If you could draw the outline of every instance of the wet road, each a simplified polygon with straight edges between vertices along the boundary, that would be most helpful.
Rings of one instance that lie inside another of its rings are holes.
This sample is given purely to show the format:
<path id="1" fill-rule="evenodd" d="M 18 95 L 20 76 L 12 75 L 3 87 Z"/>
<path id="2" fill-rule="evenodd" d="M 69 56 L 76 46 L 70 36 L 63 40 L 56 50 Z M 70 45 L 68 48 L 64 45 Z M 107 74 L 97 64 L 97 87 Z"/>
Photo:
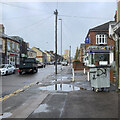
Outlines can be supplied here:
<path id="1" fill-rule="evenodd" d="M 50 65 L 48 66 L 44 67 L 46 68 L 42 68 L 38 69 L 38 73 L 32 74 L 28 73 L 28 74 L 19 75 L 17 71 L 15 74 L 8 75 L 6 76 L 1 76 L 3 77 L 0 76 L 2 80 L 1 87 L 2 85 L 2 96 L 8 95 L 9 94 L 15 91 L 24 87 L 25 86 L 29 85 L 29 84 L 38 82 L 42 81 L 48 76 L 54 74 L 54 65 Z M 58 67 L 58 71 L 60 68 L 60 64 Z"/>
<path id="2" fill-rule="evenodd" d="M 5 117 L 16 118 L 117 118 L 118 116 L 118 102 L 119 100 L 118 95 L 115 91 L 105 92 L 107 91 L 103 92 L 96 93 L 92 91 L 88 81 L 86 81 L 86 75 L 80 74 L 80 77 L 74 82 L 73 83 L 71 78 L 72 76 L 71 71 L 69 67 L 65 67 L 63 71 L 56 76 L 55 75 L 51 75 L 45 79 L 44 78 L 44 73 L 43 75 L 43 79 L 44 80 L 40 79 L 38 73 L 42 73 L 41 70 L 44 72 L 45 70 L 39 69 L 39 72 L 35 75 L 38 76 L 33 78 L 39 78 L 39 81 L 41 82 L 32 86 L 24 91 L 14 95 L 14 96 L 10 97 L 2 102 L 2 106 L 3 118 Z M 33 82 L 31 77 L 32 75 L 25 75 L 21 76 L 21 81 L 23 77 L 24 76 L 30 76 L 27 78 L 30 78 L 30 82 L 27 83 L 29 83 Z M 52 67 L 51 65 L 48 69 L 49 73 L 51 72 Z M 54 81 L 56 80 L 56 77 L 58 81 Z M 54 68 L 53 66 L 53 70 L 54 72 Z M 48 76 L 48 71 L 47 74 Z"/>

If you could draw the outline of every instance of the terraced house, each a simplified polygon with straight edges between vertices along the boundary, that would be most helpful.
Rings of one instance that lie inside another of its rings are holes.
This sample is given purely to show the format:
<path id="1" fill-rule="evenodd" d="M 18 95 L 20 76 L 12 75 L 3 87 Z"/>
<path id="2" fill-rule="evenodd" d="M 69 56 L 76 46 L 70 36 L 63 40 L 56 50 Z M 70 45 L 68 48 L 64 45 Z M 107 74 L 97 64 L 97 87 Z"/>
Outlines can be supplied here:
<path id="1" fill-rule="evenodd" d="M 33 50 L 37 53 L 36 58 L 40 61 L 38 62 L 47 63 L 47 55 L 41 50 L 39 48 L 33 47 L 32 50 Z"/>
<path id="2" fill-rule="evenodd" d="M 20 45 L 19 41 L 13 39 L 4 33 L 4 27 L 1 23 L 0 26 L 0 64 L 11 64 L 17 66 L 15 65 L 19 65 L 20 61 Z"/>

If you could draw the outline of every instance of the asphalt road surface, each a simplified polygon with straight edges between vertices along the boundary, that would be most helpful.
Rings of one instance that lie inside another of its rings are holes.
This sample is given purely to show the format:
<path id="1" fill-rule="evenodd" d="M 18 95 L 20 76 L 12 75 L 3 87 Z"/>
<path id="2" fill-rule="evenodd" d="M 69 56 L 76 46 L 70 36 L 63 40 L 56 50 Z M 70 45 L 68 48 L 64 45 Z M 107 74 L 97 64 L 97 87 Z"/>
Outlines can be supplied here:
<path id="1" fill-rule="evenodd" d="M 90 82 L 86 81 L 87 76 L 82 74 L 80 76 L 78 80 L 74 82 L 73 83 L 71 77 L 72 75 L 70 71 L 71 71 L 69 66 L 65 66 L 63 72 L 63 74 L 61 73 L 57 75 L 58 81 L 54 81 L 51 79 L 55 78 L 55 75 L 51 76 L 54 72 L 54 66 L 48 66 L 44 69 L 39 69 L 39 72 L 36 74 L 32 74 L 18 75 L 18 74 L 6 76 L 3 77 L 3 87 L 4 91 L 3 92 L 8 94 L 29 84 L 35 82 L 40 82 L 44 84 L 35 84 L 21 92 L 19 92 L 2 101 L 2 111 L 3 115 L 1 116 L 0 114 L 0 118 L 6 118 L 10 117 L 11 119 L 9 120 L 13 120 L 13 118 L 66 118 L 118 118 L 119 112 L 119 97 L 120 95 L 114 91 L 106 92 L 101 92 L 97 93 L 92 91 L 90 86 Z M 58 90 L 55 90 L 55 83 L 58 87 Z M 60 77 L 61 77 L 63 81 L 61 81 Z M 59 68 L 60 70 L 60 65 Z M 76 89 L 74 88 L 77 87 Z"/>
<path id="2" fill-rule="evenodd" d="M 54 74 L 54 65 L 49 65 L 44 68 L 42 68 L 38 69 L 38 72 L 33 74 L 29 73 L 23 74 L 24 75 L 19 75 L 19 73 L 17 72 L 14 74 L 4 76 L 0 76 L 1 80 L 0 81 L 2 80 L 1 84 L 0 84 L 2 88 L 2 94 L 3 98 L 4 96 L 9 94 L 15 91 L 24 87 L 25 86 L 30 85 L 28 84 L 39 82 L 46 78 L 48 76 L 52 74 Z M 60 69 L 60 65 L 58 65 L 58 70 Z"/>

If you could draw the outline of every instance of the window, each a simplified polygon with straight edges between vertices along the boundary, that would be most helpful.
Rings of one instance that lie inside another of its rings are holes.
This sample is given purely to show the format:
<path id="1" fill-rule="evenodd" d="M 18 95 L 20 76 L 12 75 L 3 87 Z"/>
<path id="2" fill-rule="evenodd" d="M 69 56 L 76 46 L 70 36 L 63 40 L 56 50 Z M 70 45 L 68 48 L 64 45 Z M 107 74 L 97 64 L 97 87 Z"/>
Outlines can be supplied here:
<path id="1" fill-rule="evenodd" d="M 12 50 L 16 49 L 15 48 L 15 44 L 16 43 L 12 42 Z"/>
<path id="2" fill-rule="evenodd" d="M 19 44 L 16 44 L 16 49 L 18 53 L 19 51 Z"/>
<path id="3" fill-rule="evenodd" d="M 96 44 L 107 44 L 107 36 L 104 34 L 100 34 L 96 35 Z"/>
<path id="4" fill-rule="evenodd" d="M 10 41 L 7 41 L 7 46 L 9 52 L 11 50 L 10 45 Z"/>

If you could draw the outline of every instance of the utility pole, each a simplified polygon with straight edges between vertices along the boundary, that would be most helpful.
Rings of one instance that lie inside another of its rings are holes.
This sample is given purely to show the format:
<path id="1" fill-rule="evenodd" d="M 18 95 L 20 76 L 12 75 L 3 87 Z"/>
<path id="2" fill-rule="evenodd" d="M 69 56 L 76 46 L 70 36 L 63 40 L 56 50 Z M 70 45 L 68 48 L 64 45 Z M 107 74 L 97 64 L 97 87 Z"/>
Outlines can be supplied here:
<path id="1" fill-rule="evenodd" d="M 58 19 L 61 21 L 61 59 L 62 57 L 62 19 Z M 62 63 L 61 65 L 61 71 L 62 69 Z M 61 60 L 62 62 L 62 59 Z"/>
<path id="2" fill-rule="evenodd" d="M 55 74 L 57 74 L 57 19 L 58 13 L 57 8 L 55 12 L 54 10 L 55 18 Z"/>

